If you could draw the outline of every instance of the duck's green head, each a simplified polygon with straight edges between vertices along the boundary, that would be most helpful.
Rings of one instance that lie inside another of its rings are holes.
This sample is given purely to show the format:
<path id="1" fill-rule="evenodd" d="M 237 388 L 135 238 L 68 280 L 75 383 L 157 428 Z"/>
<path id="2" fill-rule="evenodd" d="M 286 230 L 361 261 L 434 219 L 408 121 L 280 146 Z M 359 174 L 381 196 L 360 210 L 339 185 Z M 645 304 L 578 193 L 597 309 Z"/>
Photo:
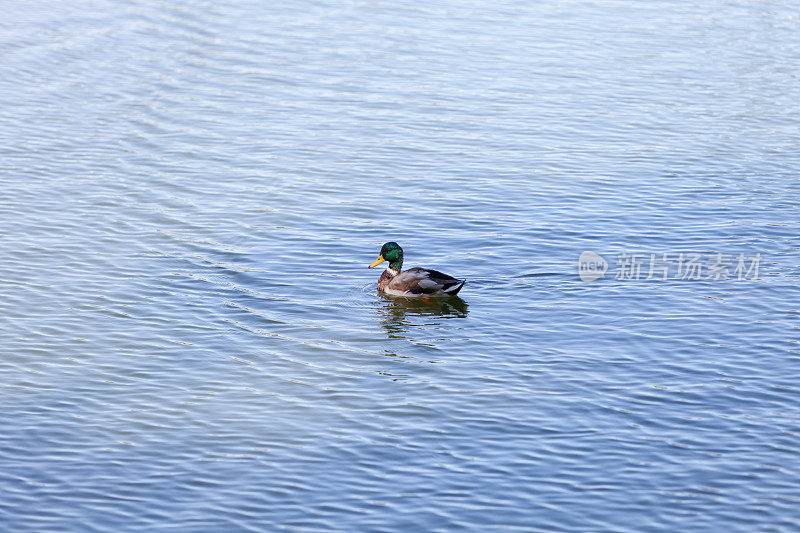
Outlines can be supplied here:
<path id="1" fill-rule="evenodd" d="M 387 242 L 382 246 L 379 257 L 368 267 L 370 268 L 375 267 L 386 261 L 390 262 L 390 268 L 398 270 L 402 267 L 403 257 L 403 250 L 396 242 Z"/>

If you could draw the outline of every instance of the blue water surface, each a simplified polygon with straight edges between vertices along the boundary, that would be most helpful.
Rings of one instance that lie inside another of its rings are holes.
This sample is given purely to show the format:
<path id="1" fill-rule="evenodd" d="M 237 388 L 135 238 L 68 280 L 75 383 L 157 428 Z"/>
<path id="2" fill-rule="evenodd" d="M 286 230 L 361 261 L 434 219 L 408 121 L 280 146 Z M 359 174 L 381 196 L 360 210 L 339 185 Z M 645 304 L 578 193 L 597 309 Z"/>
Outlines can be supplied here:
<path id="1" fill-rule="evenodd" d="M 11 532 L 270 531 L 792 532 L 800 530 L 798 279 L 800 168 L 800 14 L 789 0 L 688 2 L 352 1 L 35 1 L 7 5 L 0 23 L 0 435 L 0 529 Z M 412 301 L 385 298 L 374 290 L 380 269 L 365 269 L 389 239 L 405 247 L 406 266 L 425 265 L 469 280 L 457 299 Z M 609 264 L 604 277 L 588 283 L 578 276 L 578 256 L 593 250 Z M 692 253 L 700 256 L 702 271 L 676 271 Z M 626 259 L 637 253 L 641 271 L 626 270 Z M 708 268 L 719 256 L 727 267 L 710 276 Z M 759 271 L 736 272 L 739 256 Z M 666 270 L 649 271 L 654 257 Z"/>

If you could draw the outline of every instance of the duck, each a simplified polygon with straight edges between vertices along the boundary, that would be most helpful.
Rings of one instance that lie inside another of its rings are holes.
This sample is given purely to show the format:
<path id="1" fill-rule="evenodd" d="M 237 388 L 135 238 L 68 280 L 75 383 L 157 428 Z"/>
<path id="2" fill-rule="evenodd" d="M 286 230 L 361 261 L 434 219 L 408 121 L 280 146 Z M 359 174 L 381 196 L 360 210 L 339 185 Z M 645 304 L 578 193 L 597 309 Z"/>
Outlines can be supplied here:
<path id="1" fill-rule="evenodd" d="M 372 268 L 389 261 L 389 265 L 379 278 L 377 286 L 378 290 L 390 296 L 417 297 L 446 296 L 455 296 L 466 283 L 466 279 L 459 279 L 435 270 L 418 267 L 411 268 L 401 272 L 403 260 L 403 249 L 395 242 L 388 242 L 382 245 L 378 258 L 367 268 Z"/>

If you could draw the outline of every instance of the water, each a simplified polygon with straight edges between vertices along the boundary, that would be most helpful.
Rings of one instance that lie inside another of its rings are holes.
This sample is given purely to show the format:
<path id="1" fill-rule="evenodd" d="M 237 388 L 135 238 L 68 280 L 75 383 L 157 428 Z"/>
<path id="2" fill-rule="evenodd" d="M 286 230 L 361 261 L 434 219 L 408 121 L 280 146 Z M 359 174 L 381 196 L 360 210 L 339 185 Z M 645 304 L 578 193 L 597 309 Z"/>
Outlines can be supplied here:
<path id="1" fill-rule="evenodd" d="M 793 2 L 436 2 L 185 2 L 41 1 L 7 5 L 0 27 L 0 270 L 1 344 L 0 519 L 4 531 L 796 531 L 800 526 L 797 287 L 800 87 L 800 26 Z M 761 254 L 759 280 L 615 279 L 622 253 Z M 373 290 L 380 271 L 365 269 L 388 239 L 404 245 L 407 266 L 424 265 L 470 280 L 457 300 L 407 303 L 382 297 Z M 578 279 L 577 258 L 586 249 L 606 257 L 612 270 L 593 284 Z"/>

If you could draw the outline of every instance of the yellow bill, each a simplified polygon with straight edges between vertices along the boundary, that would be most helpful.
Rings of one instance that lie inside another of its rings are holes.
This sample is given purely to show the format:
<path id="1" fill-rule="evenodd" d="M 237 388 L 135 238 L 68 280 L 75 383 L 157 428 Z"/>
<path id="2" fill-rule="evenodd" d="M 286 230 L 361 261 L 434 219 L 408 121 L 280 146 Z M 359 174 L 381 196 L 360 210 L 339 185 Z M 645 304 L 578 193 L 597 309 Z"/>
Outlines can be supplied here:
<path id="1" fill-rule="evenodd" d="M 387 260 L 385 259 L 384 259 L 382 255 L 378 255 L 380 256 L 371 264 L 370 264 L 368 268 L 372 268 L 379 265 Z"/>

